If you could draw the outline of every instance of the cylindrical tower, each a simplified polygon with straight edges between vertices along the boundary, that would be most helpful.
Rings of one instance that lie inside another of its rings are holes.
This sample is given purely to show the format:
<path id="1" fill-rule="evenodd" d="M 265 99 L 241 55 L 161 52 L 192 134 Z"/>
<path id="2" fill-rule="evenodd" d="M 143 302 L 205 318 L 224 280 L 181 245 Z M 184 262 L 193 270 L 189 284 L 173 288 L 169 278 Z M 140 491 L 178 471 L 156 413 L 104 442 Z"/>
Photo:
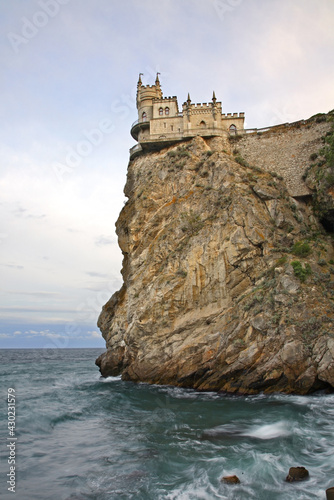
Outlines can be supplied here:
<path id="1" fill-rule="evenodd" d="M 160 99 L 162 98 L 162 93 L 158 73 L 156 78 L 155 85 L 150 86 L 148 85 L 146 86 L 142 85 L 141 77 L 142 73 L 139 73 L 139 79 L 137 85 L 137 96 L 138 122 L 134 124 L 131 130 L 131 134 L 136 140 L 140 142 L 141 138 L 144 138 L 149 132 L 149 123 L 153 116 L 153 100 L 157 98 Z"/>
<path id="2" fill-rule="evenodd" d="M 138 117 L 139 121 L 147 121 L 153 118 L 153 100 L 156 98 L 162 99 L 162 93 L 158 73 L 156 78 L 155 85 L 149 86 L 143 86 L 141 80 L 141 74 L 140 74 L 137 86 L 137 101 Z M 142 118 L 144 113 L 144 119 Z"/>

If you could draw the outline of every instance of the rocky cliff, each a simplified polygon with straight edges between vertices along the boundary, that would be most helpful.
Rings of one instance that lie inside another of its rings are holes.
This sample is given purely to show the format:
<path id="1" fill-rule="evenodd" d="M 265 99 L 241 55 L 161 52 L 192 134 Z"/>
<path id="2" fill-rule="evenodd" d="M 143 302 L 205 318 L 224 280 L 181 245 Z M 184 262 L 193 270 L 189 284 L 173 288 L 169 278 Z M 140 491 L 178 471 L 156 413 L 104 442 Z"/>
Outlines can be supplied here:
<path id="1" fill-rule="evenodd" d="M 191 141 L 140 156 L 129 164 L 125 193 L 128 198 L 116 224 L 119 244 L 124 256 L 122 273 L 124 284 L 103 307 L 98 322 L 108 349 L 96 360 L 103 376 L 122 374 L 122 379 L 236 393 L 250 393 L 280 391 L 305 394 L 320 389 L 332 389 L 334 385 L 334 258 L 332 238 L 314 216 L 311 206 L 290 196 L 283 179 L 246 162 L 238 152 L 236 144 L 224 138 L 203 139 L 198 137 Z"/>

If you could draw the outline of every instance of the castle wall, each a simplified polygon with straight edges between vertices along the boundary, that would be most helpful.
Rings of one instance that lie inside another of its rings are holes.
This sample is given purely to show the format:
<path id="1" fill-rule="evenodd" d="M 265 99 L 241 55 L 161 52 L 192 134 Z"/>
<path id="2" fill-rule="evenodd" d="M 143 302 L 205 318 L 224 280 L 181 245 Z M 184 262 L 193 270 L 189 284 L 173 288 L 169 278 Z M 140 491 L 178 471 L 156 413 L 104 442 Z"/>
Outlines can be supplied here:
<path id="1" fill-rule="evenodd" d="M 156 99 L 153 103 L 153 118 L 156 119 L 162 119 L 167 116 L 166 113 L 166 107 L 169 108 L 169 117 L 178 115 L 178 109 L 177 98 L 174 97 L 170 98 Z M 163 111 L 163 115 L 159 114 L 160 109 L 161 107 Z"/>
<path id="2" fill-rule="evenodd" d="M 152 137 L 158 135 L 158 136 L 163 135 L 177 133 L 183 133 L 183 121 L 182 116 L 160 116 L 159 119 L 155 119 L 151 120 L 150 125 L 150 132 Z"/>
<path id="3" fill-rule="evenodd" d="M 274 172 L 282 176 L 286 182 L 288 190 L 292 196 L 301 196 L 311 194 L 302 179 L 303 174 L 310 163 L 310 155 L 319 150 L 322 146 L 321 137 L 331 128 L 329 123 L 324 122 L 322 123 L 316 123 L 294 124 L 275 128 L 261 134 L 247 134 L 235 142 L 235 147 L 239 153 L 251 166 L 255 166 L 268 171 Z"/>
<path id="4" fill-rule="evenodd" d="M 212 128 L 214 125 L 214 118 L 212 113 L 211 109 L 209 114 L 203 111 L 196 112 L 196 114 L 192 113 L 190 117 L 191 129 L 208 128 Z M 221 119 L 218 114 L 218 116 L 219 122 L 216 121 L 216 127 L 220 126 Z M 201 126 L 201 122 L 205 122 L 205 126 Z"/>
<path id="5" fill-rule="evenodd" d="M 229 129 L 231 125 L 235 125 L 237 127 L 237 131 L 240 131 L 244 129 L 244 115 L 243 113 L 237 114 L 239 113 L 235 113 L 233 114 L 229 114 L 225 115 L 223 114 L 221 118 L 221 125 L 223 129 L 228 130 L 230 130 Z"/>
<path id="6" fill-rule="evenodd" d="M 138 136 L 138 141 L 139 143 L 143 141 L 148 141 L 150 138 L 150 130 L 149 128 L 145 128 L 140 130 Z"/>
<path id="7" fill-rule="evenodd" d="M 148 101 L 148 100 L 142 103 L 140 108 L 138 111 L 139 120 L 141 121 L 143 112 L 147 113 L 146 114 L 146 121 L 150 121 L 153 117 L 153 112 L 152 101 Z"/>

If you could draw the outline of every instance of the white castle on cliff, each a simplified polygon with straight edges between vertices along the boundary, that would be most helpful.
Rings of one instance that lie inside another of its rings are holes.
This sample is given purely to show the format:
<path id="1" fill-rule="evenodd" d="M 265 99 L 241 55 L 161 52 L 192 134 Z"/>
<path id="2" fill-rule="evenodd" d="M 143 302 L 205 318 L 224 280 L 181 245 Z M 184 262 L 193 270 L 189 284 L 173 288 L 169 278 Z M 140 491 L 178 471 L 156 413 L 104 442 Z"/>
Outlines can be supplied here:
<path id="1" fill-rule="evenodd" d="M 137 88 L 137 98 L 138 120 L 131 126 L 131 135 L 139 143 L 130 149 L 130 160 L 142 151 L 158 149 L 183 140 L 197 136 L 208 137 L 234 135 L 244 130 L 244 113 L 222 114 L 222 103 L 217 101 L 214 91 L 211 103 L 195 104 L 191 103 L 189 93 L 187 101 L 182 105 L 182 112 L 179 112 L 177 97 L 163 97 L 158 74 L 154 85 L 143 86 L 140 73 Z"/>

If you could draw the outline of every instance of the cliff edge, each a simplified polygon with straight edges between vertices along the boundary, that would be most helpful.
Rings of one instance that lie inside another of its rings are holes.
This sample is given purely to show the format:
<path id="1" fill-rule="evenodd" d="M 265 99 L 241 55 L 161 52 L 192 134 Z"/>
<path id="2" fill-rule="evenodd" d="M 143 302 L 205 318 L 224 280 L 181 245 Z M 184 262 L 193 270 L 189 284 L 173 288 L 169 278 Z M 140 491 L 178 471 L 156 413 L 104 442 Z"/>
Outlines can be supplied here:
<path id="1" fill-rule="evenodd" d="M 173 385 L 233 393 L 251 393 L 280 391 L 304 394 L 320 389 L 333 390 L 334 383 L 334 256 L 332 235 L 328 234 L 315 216 L 309 201 L 291 197 L 282 178 L 248 163 L 239 153 L 237 144 L 226 138 L 205 139 L 197 137 L 157 152 L 146 152 L 129 163 L 125 193 L 128 199 L 116 223 L 119 244 L 124 256 L 122 272 L 124 284 L 104 306 L 98 321 L 108 349 L 96 361 L 103 376 L 122 374 L 124 380 Z"/>

